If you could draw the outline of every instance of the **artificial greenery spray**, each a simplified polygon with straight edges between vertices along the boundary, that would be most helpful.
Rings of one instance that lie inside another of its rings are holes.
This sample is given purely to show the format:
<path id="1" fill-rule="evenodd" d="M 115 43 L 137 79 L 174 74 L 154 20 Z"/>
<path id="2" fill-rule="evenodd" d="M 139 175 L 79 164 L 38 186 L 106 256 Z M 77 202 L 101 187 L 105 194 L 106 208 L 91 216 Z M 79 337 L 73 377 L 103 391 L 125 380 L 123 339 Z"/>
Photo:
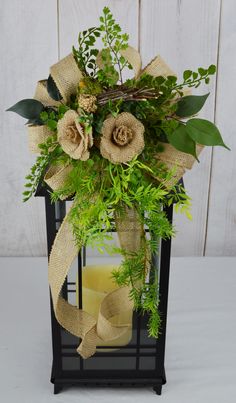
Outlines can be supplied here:
<path id="1" fill-rule="evenodd" d="M 216 69 L 213 64 L 208 69 L 200 68 L 196 71 L 184 70 L 182 81 L 178 81 L 175 75 L 165 75 L 154 76 L 142 71 L 136 78 L 124 80 L 125 72 L 134 68 L 126 56 L 129 36 L 123 33 L 106 6 L 100 19 L 100 25 L 81 32 L 78 38 L 78 46 L 73 48 L 73 55 L 82 74 L 75 93 L 65 102 L 52 77 L 47 79 L 47 90 L 49 95 L 55 102 L 55 106 L 47 106 L 35 99 L 22 100 L 9 109 L 28 119 L 27 126 L 44 125 L 50 129 L 51 133 L 43 143 L 39 144 L 40 153 L 27 178 L 24 202 L 32 196 L 43 179 L 48 166 L 71 166 L 68 177 L 62 187 L 51 192 L 51 198 L 53 202 L 70 195 L 74 201 L 69 217 L 75 239 L 80 244 L 96 247 L 99 251 L 122 255 L 122 261 L 119 269 L 113 272 L 114 279 L 119 286 L 130 285 L 130 297 L 134 302 L 134 307 L 149 315 L 149 335 L 157 338 L 161 328 L 161 316 L 158 310 L 159 294 L 157 273 L 152 266 L 152 254 L 158 250 L 160 238 L 165 239 L 174 235 L 175 230 L 163 210 L 163 206 L 175 203 L 176 209 L 186 213 L 190 219 L 190 199 L 181 185 L 171 180 L 175 177 L 175 168 L 167 165 L 157 157 L 164 149 L 166 144 L 170 144 L 174 149 L 198 159 L 197 145 L 210 146 L 220 145 L 226 147 L 216 126 L 207 120 L 195 117 L 206 101 L 209 94 L 200 96 L 186 95 L 186 88 L 197 88 L 202 82 L 208 84 Z M 114 214 L 122 215 L 128 208 L 135 209 L 141 228 L 149 228 L 149 237 L 143 230 L 139 249 L 133 252 L 110 244 L 111 232 L 114 227 Z M 98 38 L 102 39 L 103 49 L 98 51 L 95 44 Z"/>

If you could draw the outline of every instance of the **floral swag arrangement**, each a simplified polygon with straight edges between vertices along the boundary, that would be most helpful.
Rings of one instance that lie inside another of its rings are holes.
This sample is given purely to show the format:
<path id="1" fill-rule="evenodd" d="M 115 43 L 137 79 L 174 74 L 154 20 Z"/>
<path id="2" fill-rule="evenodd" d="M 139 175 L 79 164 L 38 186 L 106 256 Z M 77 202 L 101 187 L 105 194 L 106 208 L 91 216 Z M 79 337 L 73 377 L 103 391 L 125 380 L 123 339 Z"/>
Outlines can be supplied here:
<path id="1" fill-rule="evenodd" d="M 30 151 L 40 153 L 27 178 L 24 202 L 35 193 L 39 183 L 49 185 L 52 202 L 69 197 L 73 199 L 73 203 L 58 232 L 49 258 L 49 280 L 55 314 L 58 321 L 68 331 L 82 339 L 77 351 L 84 359 L 94 355 L 98 342 L 116 339 L 127 330 L 127 324 L 117 325 L 112 324 L 111 318 L 122 311 L 135 308 L 149 314 L 148 330 L 151 337 L 158 337 L 161 327 L 161 315 L 158 311 L 158 277 L 151 258 L 153 252 L 157 250 L 160 238 L 165 239 L 174 235 L 174 229 L 163 210 L 164 205 L 176 204 L 176 208 L 190 216 L 190 199 L 179 181 L 186 170 L 191 168 L 204 146 L 220 145 L 227 148 L 216 126 L 207 120 L 194 117 L 203 106 L 209 94 L 198 96 L 191 95 L 191 88 L 196 88 L 203 82 L 208 84 L 216 69 L 213 64 L 207 69 L 199 68 L 197 72 L 184 70 L 182 82 L 178 83 L 176 76 L 160 56 L 156 57 L 142 70 L 139 52 L 128 45 L 128 34 L 122 34 L 109 9 L 104 7 L 99 27 L 93 27 L 80 33 L 78 39 L 78 49 L 51 67 L 49 78 L 38 82 L 34 99 L 24 99 L 8 109 L 28 119 L 27 123 Z M 119 287 L 105 296 L 101 304 L 97 320 L 86 312 L 70 304 L 61 297 L 61 289 L 71 265 L 82 245 L 91 245 L 102 251 L 121 254 L 123 259 L 119 269 L 113 272 L 114 279 Z M 115 225 L 121 246 L 112 246 L 107 241 L 111 239 L 110 233 Z M 134 70 L 134 78 L 123 81 L 123 74 L 126 69 Z M 100 36 L 104 47 L 100 51 L 93 46 Z M 145 228 L 149 229 L 151 237 L 147 236 Z"/>

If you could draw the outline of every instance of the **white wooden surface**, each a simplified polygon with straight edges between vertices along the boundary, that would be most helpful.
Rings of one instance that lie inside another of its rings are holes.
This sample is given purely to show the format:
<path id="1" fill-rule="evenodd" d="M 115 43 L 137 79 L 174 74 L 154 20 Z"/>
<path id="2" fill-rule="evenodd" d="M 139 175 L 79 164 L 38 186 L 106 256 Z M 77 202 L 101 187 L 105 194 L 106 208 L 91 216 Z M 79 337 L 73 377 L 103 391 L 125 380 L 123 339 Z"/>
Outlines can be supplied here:
<path id="1" fill-rule="evenodd" d="M 26 133 L 24 129 L 24 120 L 13 113 L 5 113 L 6 109 L 20 99 L 32 97 L 37 80 L 48 76 L 48 66 L 54 63 L 58 56 L 57 45 L 57 13 L 56 0 L 22 0 L 2 0 L 0 7 L 0 52 L 1 56 L 0 75 L 0 115 L 1 134 L 0 159 L 0 176 L 1 190 L 0 203 L 1 227 L 0 234 L 1 256 L 44 255 L 46 250 L 45 224 L 42 200 L 33 200 L 26 204 L 21 203 L 24 178 L 35 158 L 29 154 Z"/>
<path id="2" fill-rule="evenodd" d="M 187 68 L 195 70 L 200 66 L 206 67 L 212 64 L 216 64 L 217 58 L 218 33 L 219 29 L 220 2 L 217 0 L 186 0 L 182 1 L 174 0 L 164 1 L 160 0 L 142 1 L 141 12 L 141 53 L 145 64 L 159 52 L 167 62 L 178 75 L 181 79 L 183 70 Z M 207 198 L 209 183 L 211 152 L 211 148 L 203 151 L 200 159 L 201 163 L 194 166 L 193 170 L 185 175 L 185 182 L 186 188 L 193 199 L 193 205 L 192 212 L 194 221 L 190 221 L 178 214 L 175 218 L 175 223 L 178 230 L 178 234 L 173 243 L 173 253 L 178 256 L 185 255 L 202 255 L 204 246 L 205 230 L 207 211 Z M 213 80 L 210 88 L 211 96 L 206 105 L 204 111 L 205 116 L 212 120 L 214 116 L 214 94 L 215 84 Z M 201 92 L 204 93 L 204 88 L 201 86 Z"/>
<path id="3" fill-rule="evenodd" d="M 236 88 L 236 65 L 235 61 L 236 47 L 236 5 L 235 0 L 227 0 L 222 2 L 221 24 L 219 48 L 219 67 L 217 88 L 216 109 L 216 122 L 223 133 L 226 143 L 231 147 L 231 152 L 223 152 L 219 148 L 214 149 L 212 171 L 210 187 L 210 199 L 206 243 L 206 254 L 211 256 L 232 255 L 236 255 L 236 156 L 235 152 L 236 148 L 236 137 L 235 112 L 236 104 L 235 100 Z"/>
<path id="4" fill-rule="evenodd" d="M 97 23 L 98 17 L 104 5 L 108 5 L 125 31 L 130 32 L 130 44 L 140 48 L 144 65 L 159 52 L 179 75 L 187 68 L 195 69 L 200 66 L 204 67 L 219 61 L 217 80 L 213 80 L 210 86 L 211 96 L 201 116 L 216 120 L 228 145 L 233 149 L 230 153 L 221 148 L 204 150 L 201 156 L 201 162 L 185 175 L 185 184 L 193 200 L 193 221 L 189 222 L 185 217 L 178 215 L 175 219 L 178 234 L 173 243 L 173 254 L 177 256 L 228 255 L 235 255 L 236 234 L 235 171 L 235 103 L 236 5 L 235 0 L 224 0 L 220 0 L 46 0 L 2 0 L 0 16 L 1 53 L 0 82 L 1 95 L 0 102 L 1 147 L 0 170 L 1 191 L 0 204 L 0 255 L 5 256 L 41 256 L 46 254 L 46 246 L 43 201 L 34 199 L 26 204 L 20 203 L 24 180 L 34 158 L 28 152 L 26 134 L 20 117 L 3 111 L 18 100 L 32 96 L 37 80 L 47 77 L 49 66 L 70 52 L 72 44 L 76 44 L 78 32 Z M 204 93 L 205 89 L 200 87 L 199 92 Z"/>

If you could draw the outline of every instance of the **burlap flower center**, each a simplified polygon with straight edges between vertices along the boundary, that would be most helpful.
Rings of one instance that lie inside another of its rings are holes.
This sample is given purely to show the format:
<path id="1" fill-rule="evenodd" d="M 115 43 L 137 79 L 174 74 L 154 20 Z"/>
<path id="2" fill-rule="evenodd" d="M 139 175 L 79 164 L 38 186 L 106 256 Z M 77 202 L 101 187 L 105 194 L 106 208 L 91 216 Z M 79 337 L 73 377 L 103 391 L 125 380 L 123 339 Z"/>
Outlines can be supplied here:
<path id="1" fill-rule="evenodd" d="M 83 109 L 88 113 L 95 113 L 97 109 L 97 107 L 96 103 L 97 99 L 95 96 L 88 94 L 81 94 L 78 99 L 79 107 Z"/>
<path id="2" fill-rule="evenodd" d="M 79 145 L 81 141 L 81 136 L 76 126 L 76 123 L 74 123 L 67 127 L 65 133 L 67 138 L 70 142 L 74 144 L 78 144 Z M 82 126 L 81 129 L 82 131 Z"/>
<path id="3" fill-rule="evenodd" d="M 124 146 L 128 144 L 132 141 L 133 137 L 133 131 L 128 127 L 124 125 L 120 125 L 114 129 L 112 133 L 112 137 L 113 143 L 120 146 Z"/>

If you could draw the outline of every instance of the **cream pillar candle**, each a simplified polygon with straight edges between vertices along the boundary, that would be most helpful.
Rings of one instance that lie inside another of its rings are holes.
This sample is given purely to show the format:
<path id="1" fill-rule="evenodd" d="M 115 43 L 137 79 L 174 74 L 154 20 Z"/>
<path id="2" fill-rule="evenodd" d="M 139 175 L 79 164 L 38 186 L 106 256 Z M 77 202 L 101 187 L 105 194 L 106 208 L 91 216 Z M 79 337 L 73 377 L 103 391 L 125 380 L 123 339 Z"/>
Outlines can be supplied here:
<path id="1" fill-rule="evenodd" d="M 107 294 L 117 288 L 119 288 L 112 277 L 112 271 L 120 266 L 114 265 L 86 265 L 82 270 L 82 298 L 83 310 L 87 312 L 93 316 L 97 319 L 100 306 L 102 301 Z M 119 345 L 120 346 L 127 345 L 131 339 L 132 335 L 132 310 L 127 310 L 118 315 L 114 316 L 110 321 L 114 324 L 129 324 L 129 329 L 120 337 L 114 340 L 105 342 L 101 342 L 97 345 L 102 346 L 106 345 L 111 346 Z M 76 301 L 78 306 L 79 294 L 78 280 L 77 279 L 76 292 Z"/>

